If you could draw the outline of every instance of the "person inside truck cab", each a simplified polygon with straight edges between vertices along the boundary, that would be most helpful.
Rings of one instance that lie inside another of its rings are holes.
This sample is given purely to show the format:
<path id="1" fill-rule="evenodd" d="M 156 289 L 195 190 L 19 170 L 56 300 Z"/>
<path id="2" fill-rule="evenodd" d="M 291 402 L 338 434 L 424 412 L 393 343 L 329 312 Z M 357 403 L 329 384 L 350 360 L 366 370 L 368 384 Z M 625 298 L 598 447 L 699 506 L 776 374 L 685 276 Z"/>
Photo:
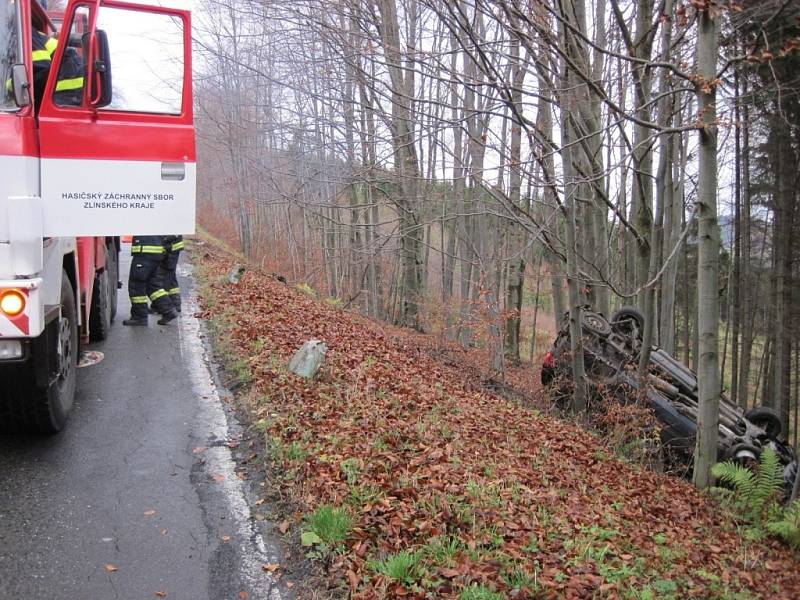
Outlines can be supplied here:
<path id="1" fill-rule="evenodd" d="M 83 75 L 84 69 L 83 62 L 75 49 L 71 47 L 66 47 L 59 70 L 54 96 L 55 103 L 60 106 L 79 106 L 82 101 L 82 94 L 84 79 Z M 58 45 L 58 38 L 50 37 L 34 28 L 32 32 L 32 54 L 34 89 L 34 105 L 37 114 L 44 94 L 44 90 L 52 65 L 52 60 Z"/>

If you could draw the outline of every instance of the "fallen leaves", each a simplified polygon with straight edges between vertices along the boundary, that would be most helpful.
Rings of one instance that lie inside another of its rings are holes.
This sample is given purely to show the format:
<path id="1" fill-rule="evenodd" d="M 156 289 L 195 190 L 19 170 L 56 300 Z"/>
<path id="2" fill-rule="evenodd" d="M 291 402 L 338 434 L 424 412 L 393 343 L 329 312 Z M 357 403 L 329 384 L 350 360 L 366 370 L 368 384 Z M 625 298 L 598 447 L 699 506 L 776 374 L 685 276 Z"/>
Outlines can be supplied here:
<path id="1" fill-rule="evenodd" d="M 262 564 L 262 569 L 267 572 L 272 573 L 276 571 L 280 568 L 280 564 L 276 563 L 268 563 L 263 565 Z"/>
<path id="2" fill-rule="evenodd" d="M 105 565 L 105 570 L 108 572 L 112 573 L 118 571 L 118 567 L 113 564 L 110 564 L 110 563 Z"/>
<path id="3" fill-rule="evenodd" d="M 655 581 L 680 581 L 681 589 L 703 598 L 713 593 L 713 583 L 699 573 L 731 573 L 730 594 L 769 595 L 775 585 L 788 597 L 800 597 L 800 576 L 793 557 L 785 550 L 745 543 L 714 504 L 683 481 L 636 468 L 616 460 L 597 437 L 568 423 L 537 414 L 485 390 L 492 358 L 482 349 L 464 349 L 433 338 L 395 329 L 316 302 L 254 270 L 236 287 L 223 284 L 233 261 L 209 243 L 203 265 L 211 294 L 223 299 L 231 315 L 228 332 L 233 349 L 253 365 L 252 395 L 272 399 L 256 419 L 269 437 L 296 454 L 276 457 L 276 472 L 287 475 L 281 485 L 310 510 L 322 504 L 352 499 L 354 526 L 345 550 L 331 567 L 331 576 L 350 587 L 354 599 L 414 596 L 409 586 L 395 586 L 368 566 L 371 562 L 404 550 L 417 551 L 438 539 L 458 542 L 448 563 L 427 567 L 440 586 L 430 592 L 435 597 L 457 597 L 470 582 L 482 582 L 503 596 L 525 598 L 525 592 L 511 589 L 507 568 L 534 575 L 542 597 L 621 597 L 620 588 L 645 589 Z M 325 379 L 310 382 L 288 375 L 283 366 L 303 341 L 312 337 L 324 340 L 329 346 Z M 503 387 L 528 398 L 539 393 L 535 367 L 509 368 Z M 302 532 L 300 544 L 311 549 L 321 541 L 314 532 Z M 283 535 L 304 515 L 293 515 L 277 525 Z M 625 573 L 617 581 L 600 573 Z M 253 340 L 259 340 L 262 350 L 254 350 Z"/>

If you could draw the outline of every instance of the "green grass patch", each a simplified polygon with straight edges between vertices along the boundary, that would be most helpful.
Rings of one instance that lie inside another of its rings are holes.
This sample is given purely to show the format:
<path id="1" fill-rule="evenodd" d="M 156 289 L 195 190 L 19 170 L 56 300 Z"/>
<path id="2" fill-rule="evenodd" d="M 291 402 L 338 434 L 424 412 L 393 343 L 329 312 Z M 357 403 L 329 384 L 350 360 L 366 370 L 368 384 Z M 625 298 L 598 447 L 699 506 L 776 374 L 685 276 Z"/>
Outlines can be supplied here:
<path id="1" fill-rule="evenodd" d="M 301 538 L 303 546 L 311 546 L 317 544 L 324 544 L 330 547 L 335 547 L 346 540 L 352 526 L 352 519 L 344 508 L 338 508 L 325 504 L 306 517 Z"/>
<path id="2" fill-rule="evenodd" d="M 381 560 L 374 560 L 369 563 L 370 568 L 376 573 L 385 575 L 391 579 L 406 586 L 411 586 L 418 582 L 424 574 L 424 570 L 421 565 L 421 559 L 418 553 L 405 550 L 396 554 L 392 554 Z"/>

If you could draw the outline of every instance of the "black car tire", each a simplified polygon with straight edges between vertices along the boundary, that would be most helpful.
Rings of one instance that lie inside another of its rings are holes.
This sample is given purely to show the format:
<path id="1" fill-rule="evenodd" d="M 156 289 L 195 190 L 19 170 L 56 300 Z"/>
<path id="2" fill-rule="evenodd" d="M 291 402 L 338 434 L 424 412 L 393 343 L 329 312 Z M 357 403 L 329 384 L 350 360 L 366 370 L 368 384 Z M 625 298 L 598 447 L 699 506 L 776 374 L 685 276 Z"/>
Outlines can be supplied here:
<path id="1" fill-rule="evenodd" d="M 602 314 L 591 311 L 584 311 L 581 312 L 581 323 L 582 329 L 593 334 L 604 337 L 608 335 L 612 332 L 612 327 Z"/>
<path id="2" fill-rule="evenodd" d="M 626 320 L 633 320 L 636 322 L 636 326 L 641 330 L 644 328 L 645 320 L 644 314 L 637 308 L 633 306 L 624 306 L 615 312 L 612 316 L 611 323 L 617 323 Z"/>
<path id="3" fill-rule="evenodd" d="M 612 328 L 616 329 L 622 326 L 623 333 L 629 334 L 633 332 L 633 328 L 629 322 L 633 322 L 637 331 L 637 337 L 641 340 L 644 330 L 645 318 L 643 314 L 638 308 L 631 306 L 624 306 L 615 312 L 610 320 Z"/>
<path id="4" fill-rule="evenodd" d="M 737 460 L 743 463 L 750 461 L 758 462 L 760 458 L 762 450 L 759 448 L 750 444 L 744 443 L 735 444 L 730 450 L 728 459 L 736 461 Z M 748 454 L 753 455 L 743 460 L 742 456 L 747 456 Z"/>
<path id="5" fill-rule="evenodd" d="M 754 424 L 764 429 L 769 436 L 775 438 L 781 435 L 783 428 L 781 419 L 776 410 L 766 406 L 757 406 L 747 411 L 744 416 L 748 420 Z"/>

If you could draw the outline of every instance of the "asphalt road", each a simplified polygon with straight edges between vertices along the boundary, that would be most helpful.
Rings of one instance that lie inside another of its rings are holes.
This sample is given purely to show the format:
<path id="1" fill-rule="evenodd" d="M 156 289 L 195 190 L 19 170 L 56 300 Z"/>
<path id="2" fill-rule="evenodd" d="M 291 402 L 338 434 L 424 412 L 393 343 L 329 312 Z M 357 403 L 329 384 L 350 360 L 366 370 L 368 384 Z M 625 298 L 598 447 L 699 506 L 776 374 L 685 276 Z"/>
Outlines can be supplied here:
<path id="1" fill-rule="evenodd" d="M 193 317 L 195 304 L 189 266 L 182 257 L 179 277 L 184 294 L 184 311 L 177 322 L 161 327 L 151 315 L 149 328 L 126 328 L 120 323 L 129 313 L 126 285 L 119 292 L 119 312 L 108 339 L 89 348 L 105 353 L 102 363 L 80 369 L 76 402 L 67 428 L 55 437 L 0 436 L 0 599 L 126 600 L 159 598 L 195 600 L 288 598 L 261 565 L 280 562 L 279 547 L 261 534 L 261 526 L 252 520 L 243 483 L 236 477 L 229 442 L 236 434 L 236 422 L 225 412 L 202 338 L 201 324 Z M 125 280 L 130 263 L 129 246 L 122 247 L 120 272 Z"/>

